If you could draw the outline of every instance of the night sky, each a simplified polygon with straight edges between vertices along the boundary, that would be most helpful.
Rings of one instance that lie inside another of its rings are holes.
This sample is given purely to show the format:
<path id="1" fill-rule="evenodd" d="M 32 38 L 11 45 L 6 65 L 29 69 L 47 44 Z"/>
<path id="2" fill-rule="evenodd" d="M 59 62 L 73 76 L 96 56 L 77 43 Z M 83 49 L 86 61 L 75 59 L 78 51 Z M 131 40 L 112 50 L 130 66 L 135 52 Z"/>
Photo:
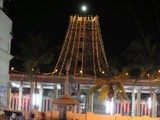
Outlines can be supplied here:
<path id="1" fill-rule="evenodd" d="M 80 14 L 78 15 L 85 14 L 80 11 L 80 6 L 85 3 L 88 7 L 87 15 L 98 15 L 100 20 L 100 24 L 102 35 L 103 40 L 106 52 L 106 56 L 109 57 L 120 55 L 121 51 L 125 49 L 130 42 L 135 39 L 142 38 L 141 33 L 143 31 L 144 35 L 153 34 L 158 34 L 158 26 L 157 22 L 160 18 L 160 0 L 88 0 L 84 1 L 78 0 L 11 0 L 9 6 L 8 12 L 10 17 L 13 21 L 13 37 L 11 49 L 11 54 L 13 55 L 18 52 L 16 48 L 18 43 L 21 41 L 24 41 L 29 33 L 38 34 L 42 34 L 50 36 L 50 42 L 53 47 L 59 45 L 63 43 L 69 22 L 69 16 L 71 15 Z M 131 12 L 131 7 L 134 9 L 135 17 L 132 10 Z M 138 23 L 142 30 L 141 32 L 138 27 Z M 157 13 L 157 18 L 155 17 Z M 136 21 L 137 18 L 137 23 Z"/>

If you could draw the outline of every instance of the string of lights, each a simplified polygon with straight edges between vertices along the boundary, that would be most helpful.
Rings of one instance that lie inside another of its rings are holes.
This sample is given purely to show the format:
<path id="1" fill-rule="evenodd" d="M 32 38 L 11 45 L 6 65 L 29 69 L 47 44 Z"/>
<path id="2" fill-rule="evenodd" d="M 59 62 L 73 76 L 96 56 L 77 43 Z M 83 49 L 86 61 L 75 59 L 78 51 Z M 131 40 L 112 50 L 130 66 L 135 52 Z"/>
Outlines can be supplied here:
<path id="1" fill-rule="evenodd" d="M 98 65 L 99 70 L 101 73 L 101 69 L 102 69 L 100 65 L 100 61 L 99 58 L 100 60 L 99 52 L 98 39 L 101 37 L 99 37 L 98 24 L 97 26 L 98 22 L 97 20 L 96 22 L 96 26 L 95 24 L 96 32 L 96 54 Z"/>
<path id="2" fill-rule="evenodd" d="M 92 55 L 93 63 L 94 75 L 96 75 L 96 71 L 95 60 L 95 51 L 94 46 L 96 35 L 94 38 L 94 33 L 93 28 L 94 30 L 94 24 L 92 22 L 92 47 L 93 57 Z"/>
<path id="3" fill-rule="evenodd" d="M 89 16 L 82 16 L 76 15 L 70 17 L 70 22 L 65 39 L 62 49 L 55 68 L 54 71 L 54 75 L 58 70 L 59 75 L 65 75 L 65 70 L 64 66 L 69 59 L 70 73 L 75 76 L 77 75 L 84 76 L 88 75 L 95 76 L 96 78 L 97 74 L 104 74 L 108 66 L 107 60 L 104 54 L 104 48 L 101 35 L 98 19 L 98 16 L 93 16 L 95 17 Z"/>
<path id="4" fill-rule="evenodd" d="M 102 38 L 101 34 L 102 36 L 100 28 L 99 17 L 97 19 L 98 27 L 97 25 L 99 32 L 99 36 L 100 40 L 99 43 L 100 41 L 101 51 L 102 51 L 104 60 L 107 67 L 108 67 L 108 64 L 105 51 L 104 49 L 103 40 L 102 42 Z"/>
<path id="5" fill-rule="evenodd" d="M 85 19 L 81 22 L 83 31 L 82 34 L 82 38 L 85 38 L 82 42 L 82 55 L 81 62 L 82 60 L 81 71 L 82 71 L 81 75 L 84 74 L 85 74 L 83 69 L 84 63 L 83 59 L 84 61 L 84 50 L 86 38 L 85 33 L 86 33 L 86 24 Z"/>
<path id="6" fill-rule="evenodd" d="M 53 74 L 56 72 L 57 72 L 57 68 L 60 60 L 62 56 L 62 54 L 64 50 L 64 48 L 67 42 L 67 38 L 69 34 L 69 30 L 68 29 L 66 36 L 65 35 L 65 40 L 63 44 L 62 49 L 61 51 L 58 59 L 56 65 L 54 69 Z M 71 26 L 72 22 L 70 22 L 68 27 L 69 29 Z M 71 18 L 72 16 L 70 17 L 70 21 L 73 20 Z"/>
<path id="7" fill-rule="evenodd" d="M 64 62 L 65 63 L 68 51 L 71 40 L 70 38 L 67 45 L 67 48 L 65 52 L 64 59 L 61 67 L 60 72 L 61 73 L 64 66 Z M 70 33 L 69 35 L 72 36 L 72 30 L 74 27 L 74 19 L 71 20 L 73 20 L 72 23 L 73 21 L 71 28 L 71 30 L 69 27 Z M 64 41 L 67 41 L 67 37 L 66 40 Z"/>
<path id="8" fill-rule="evenodd" d="M 72 60 L 75 47 L 75 43 L 77 35 L 78 22 L 79 21 L 76 21 L 76 25 L 75 30 L 76 28 L 75 32 L 76 31 L 74 35 L 73 42 L 73 44 L 70 57 L 69 66 L 71 65 Z M 70 37 L 70 39 L 71 39 L 71 38 Z"/>

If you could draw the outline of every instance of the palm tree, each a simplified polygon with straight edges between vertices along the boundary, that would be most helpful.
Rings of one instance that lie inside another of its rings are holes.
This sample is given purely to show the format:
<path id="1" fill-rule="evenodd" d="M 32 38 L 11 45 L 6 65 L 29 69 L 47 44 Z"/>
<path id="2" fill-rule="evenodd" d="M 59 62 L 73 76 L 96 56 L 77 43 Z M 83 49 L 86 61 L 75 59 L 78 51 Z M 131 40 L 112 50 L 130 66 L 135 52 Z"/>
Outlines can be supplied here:
<path id="1" fill-rule="evenodd" d="M 140 39 L 138 40 L 133 41 L 130 45 L 123 53 L 123 57 L 128 69 L 128 72 L 130 77 L 135 79 L 135 83 L 139 81 L 136 80 L 144 79 L 148 79 L 150 84 L 149 83 L 150 89 L 150 94 L 151 102 L 153 101 L 152 98 L 152 84 L 153 80 L 158 78 L 159 79 L 160 60 L 160 53 L 159 55 L 160 50 L 160 46 L 159 37 L 151 36 L 147 35 L 149 36 L 145 36 L 144 41 Z"/>
<path id="2" fill-rule="evenodd" d="M 135 84 L 137 81 L 138 80 L 144 78 L 146 79 L 147 75 L 147 74 L 151 74 L 150 76 L 152 79 L 156 77 L 157 75 L 157 70 L 159 69 L 160 61 L 160 55 L 156 53 L 159 53 L 160 43 L 160 42 L 156 43 L 151 43 L 151 39 L 153 39 L 149 36 L 146 36 L 145 43 L 141 40 L 136 40 L 131 43 L 125 51 L 123 51 L 122 56 L 123 62 L 121 62 L 125 65 L 123 65 L 120 70 L 115 63 L 111 61 L 111 63 L 109 60 L 110 65 L 108 69 L 107 76 L 106 78 L 102 78 L 97 80 L 94 86 L 90 89 L 91 94 L 97 91 L 98 90 L 100 90 L 99 97 L 100 100 L 103 101 L 107 99 L 109 99 L 110 100 L 113 96 L 116 91 L 119 97 L 123 104 L 124 98 L 127 98 L 127 96 L 125 92 L 123 84 L 120 82 L 123 80 L 135 79 Z"/>
<path id="3" fill-rule="evenodd" d="M 122 58 L 124 58 L 124 61 L 126 65 L 125 67 L 128 69 L 129 76 L 134 79 L 136 80 L 141 79 L 145 79 L 149 77 L 146 75 L 150 75 L 150 78 L 155 79 L 158 69 L 159 71 L 160 65 L 160 53 L 159 55 L 160 49 L 159 50 L 160 44 L 160 42 L 157 42 L 153 43 L 153 41 L 155 41 L 153 36 L 146 36 L 145 39 L 145 43 L 141 40 L 134 40 L 122 54 Z"/>
<path id="4" fill-rule="evenodd" d="M 40 35 L 29 35 L 27 41 L 23 42 L 22 41 L 19 45 L 19 48 L 21 52 L 19 56 L 15 57 L 18 59 L 22 61 L 22 63 L 24 70 L 25 70 L 28 81 L 30 81 L 31 85 L 30 90 L 30 102 L 32 99 L 32 98 L 34 91 L 34 83 L 33 83 L 35 80 L 35 93 L 37 90 L 37 75 L 40 71 L 40 69 L 39 69 L 42 64 L 49 64 L 51 61 L 53 57 L 53 53 L 52 53 L 50 48 L 48 46 L 48 37 Z M 30 108 L 28 109 L 32 110 L 32 103 L 31 101 L 30 103 Z M 35 74 L 35 79 L 34 77 Z"/>
<path id="5" fill-rule="evenodd" d="M 100 90 L 99 95 L 99 97 L 98 97 L 100 101 L 104 102 L 106 100 L 111 100 L 114 96 L 115 92 L 117 94 L 119 98 L 122 102 L 123 104 L 124 100 L 124 99 L 128 99 L 128 97 L 125 91 L 125 89 L 122 83 L 123 82 L 121 82 L 118 80 L 114 79 L 108 80 L 105 78 L 101 78 L 97 80 L 95 84 L 90 90 L 91 94 L 96 92 L 96 91 Z"/>
<path id="6" fill-rule="evenodd" d="M 123 73 L 122 71 L 120 75 L 120 69 L 117 69 L 117 67 L 121 64 L 117 64 L 121 62 L 117 60 L 119 59 L 113 58 L 115 59 L 111 59 L 110 62 L 111 64 L 108 69 L 106 78 L 99 78 L 95 83 L 93 87 L 91 87 L 90 92 L 92 94 L 96 92 L 97 91 L 99 91 L 99 95 L 98 97 L 100 101 L 104 102 L 106 100 L 111 100 L 114 96 L 115 92 L 119 98 L 122 102 L 123 105 L 124 99 L 128 99 L 128 97 L 125 91 L 125 89 L 122 83 L 123 78 L 124 79 L 127 79 L 128 77 L 125 72 L 125 70 L 123 70 Z"/>

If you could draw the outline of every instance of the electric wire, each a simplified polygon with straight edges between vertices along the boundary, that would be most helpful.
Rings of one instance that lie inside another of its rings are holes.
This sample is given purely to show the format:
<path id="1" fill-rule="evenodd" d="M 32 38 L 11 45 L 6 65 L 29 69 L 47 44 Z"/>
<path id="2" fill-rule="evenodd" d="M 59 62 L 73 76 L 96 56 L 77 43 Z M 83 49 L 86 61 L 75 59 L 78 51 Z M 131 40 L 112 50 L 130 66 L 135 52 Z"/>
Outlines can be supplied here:
<path id="1" fill-rule="evenodd" d="M 153 58 L 152 52 L 151 51 L 147 43 L 147 41 L 145 37 L 139 22 L 138 21 L 137 17 L 136 16 L 135 12 L 132 5 L 131 4 L 130 0 L 128 0 L 129 6 L 133 15 L 135 19 L 139 30 L 143 39 L 147 49 L 151 58 Z"/>
<path id="2" fill-rule="evenodd" d="M 156 4 L 155 0 L 153 0 L 153 5 L 155 12 L 156 17 L 156 21 L 158 29 L 159 34 L 160 33 L 160 29 L 159 18 L 157 12 Z"/>

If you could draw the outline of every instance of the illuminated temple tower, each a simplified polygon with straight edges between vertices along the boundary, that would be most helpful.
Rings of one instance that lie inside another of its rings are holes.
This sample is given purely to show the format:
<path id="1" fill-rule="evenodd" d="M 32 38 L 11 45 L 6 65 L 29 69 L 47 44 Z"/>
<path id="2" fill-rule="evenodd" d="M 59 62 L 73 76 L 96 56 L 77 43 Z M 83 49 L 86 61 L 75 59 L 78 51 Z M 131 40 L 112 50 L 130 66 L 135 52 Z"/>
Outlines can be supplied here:
<path id="1" fill-rule="evenodd" d="M 75 81 L 82 85 L 78 85 L 78 86 L 82 86 L 83 82 L 81 81 L 86 81 L 87 78 L 90 78 L 90 81 L 94 82 L 98 76 L 99 77 L 103 76 L 106 74 L 108 66 L 107 60 L 105 54 L 104 48 L 102 40 L 98 16 L 71 16 L 68 28 L 63 46 L 53 73 L 56 76 L 65 76 L 65 90 L 64 94 L 60 98 L 54 99 L 54 104 L 58 106 L 57 107 L 61 114 L 61 118 L 63 118 L 65 113 L 65 109 L 71 109 L 71 107 L 74 113 L 76 110 L 76 105 L 78 105 L 78 99 L 79 97 L 77 92 L 82 91 L 76 87 L 73 88 L 71 84 L 69 86 L 69 81 L 71 82 Z M 91 95 L 87 95 L 85 100 L 83 101 L 90 101 L 88 102 L 84 102 L 84 106 L 86 107 L 87 105 L 89 111 L 93 111 L 93 96 Z M 68 76 L 72 76 L 73 80 Z M 84 93 L 88 94 L 88 90 Z M 72 98 L 74 95 L 76 100 Z M 81 109 L 80 107 L 77 109 Z M 70 97 L 71 94 L 72 97 Z"/>
<path id="2" fill-rule="evenodd" d="M 66 71 L 65 66 L 68 61 L 70 67 L 69 70 L 69 74 L 75 76 L 81 76 L 86 77 L 90 76 L 91 77 L 95 77 L 100 76 L 106 73 L 108 65 L 107 60 L 105 54 L 100 28 L 99 21 L 99 17 L 97 16 L 79 16 L 75 15 L 70 17 L 70 20 L 64 43 L 56 65 L 54 69 L 54 74 L 60 75 L 64 76 Z"/>

